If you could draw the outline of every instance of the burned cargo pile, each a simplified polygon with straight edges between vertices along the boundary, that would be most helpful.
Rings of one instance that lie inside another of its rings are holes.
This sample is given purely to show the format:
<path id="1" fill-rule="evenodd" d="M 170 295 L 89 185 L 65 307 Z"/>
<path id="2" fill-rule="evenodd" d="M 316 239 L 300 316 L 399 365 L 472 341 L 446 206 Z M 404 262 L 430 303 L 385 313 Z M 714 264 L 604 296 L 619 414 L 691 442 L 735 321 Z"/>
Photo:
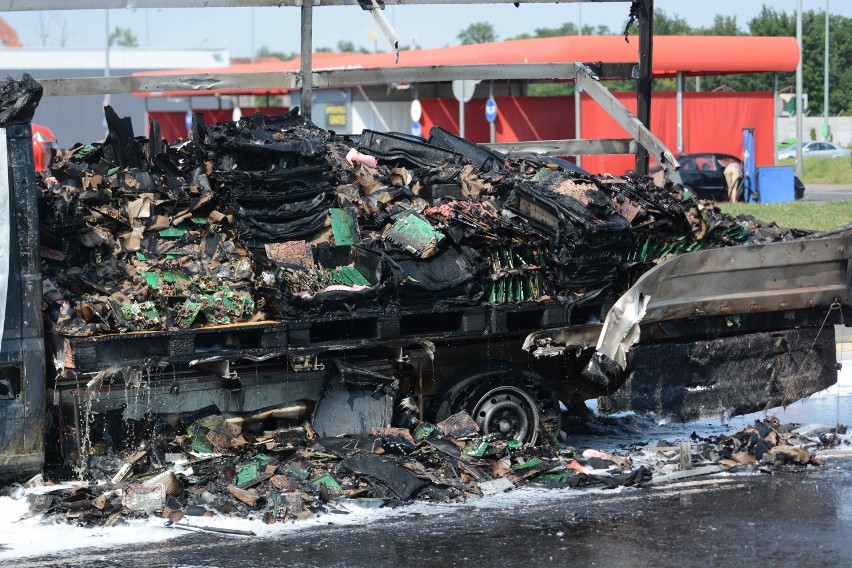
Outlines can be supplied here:
<path id="1" fill-rule="evenodd" d="M 656 260 L 680 252 L 745 243 L 756 230 L 692 199 L 655 186 L 647 178 L 588 177 L 564 171 L 541 160 L 512 160 L 435 127 L 428 142 L 400 135 L 364 131 L 360 137 L 344 137 L 318 128 L 294 111 L 280 116 L 258 116 L 207 127 L 196 117 L 192 140 L 168 146 L 160 138 L 157 122 L 150 123 L 150 139 L 135 137 L 129 120 L 106 108 L 109 136 L 104 142 L 73 147 L 44 180 L 40 207 L 46 299 L 52 331 L 67 335 L 91 335 L 139 330 L 174 329 L 309 316 L 310 312 L 350 311 L 361 306 L 416 306 L 496 304 L 557 299 L 567 308 L 599 296 L 617 294 Z"/>
<path id="2" fill-rule="evenodd" d="M 156 513 L 174 522 L 185 516 L 227 515 L 264 520 L 268 523 L 307 516 L 339 507 L 369 507 L 394 506 L 417 499 L 438 502 L 457 502 L 475 496 L 503 492 L 526 482 L 576 487 L 596 484 L 610 487 L 636 485 L 651 478 L 649 469 L 633 466 L 629 459 L 596 455 L 596 464 L 588 465 L 588 460 L 551 444 L 534 448 L 513 440 L 505 441 L 482 435 L 469 414 L 461 412 L 436 425 L 421 421 L 414 429 L 376 428 L 362 436 L 319 437 L 309 423 L 265 431 L 237 418 L 225 418 L 212 407 L 168 422 L 154 416 L 141 432 L 138 451 L 87 456 L 88 476 L 111 481 L 72 490 L 63 489 L 33 498 L 32 514 L 63 515 L 69 522 L 110 526 L 120 521 Z"/>
<path id="3" fill-rule="evenodd" d="M 732 435 L 693 440 L 674 445 L 661 441 L 654 447 L 635 446 L 620 455 L 589 449 L 581 452 L 551 444 L 534 447 L 481 435 L 474 420 L 463 411 L 438 424 L 422 422 L 412 429 L 375 427 L 370 434 L 329 438 L 318 436 L 309 423 L 264 431 L 239 418 L 227 418 L 210 408 L 167 421 L 153 416 L 143 430 L 137 451 L 88 456 L 88 474 L 100 482 L 49 491 L 30 497 L 30 515 L 41 515 L 84 526 L 110 526 L 153 515 L 165 518 L 168 525 L 198 527 L 199 517 L 237 517 L 273 523 L 329 512 L 344 513 L 358 509 L 396 506 L 414 500 L 445 503 L 501 493 L 525 485 L 559 488 L 596 487 L 600 488 L 639 487 L 737 468 L 749 468 L 768 473 L 821 464 L 812 451 L 849 443 L 845 428 L 783 426 L 773 417 Z M 245 531 L 212 529 L 242 535 Z"/>

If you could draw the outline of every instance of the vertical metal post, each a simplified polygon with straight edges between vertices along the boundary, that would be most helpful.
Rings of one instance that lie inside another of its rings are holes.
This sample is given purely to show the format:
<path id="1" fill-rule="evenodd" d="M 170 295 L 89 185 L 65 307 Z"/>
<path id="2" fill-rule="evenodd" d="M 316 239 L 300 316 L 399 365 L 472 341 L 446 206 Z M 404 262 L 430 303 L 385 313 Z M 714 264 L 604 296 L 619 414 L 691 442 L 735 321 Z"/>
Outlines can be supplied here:
<path id="1" fill-rule="evenodd" d="M 683 72 L 678 71 L 676 77 L 676 118 L 677 140 L 677 150 L 678 154 L 682 154 L 684 151 L 683 134 L 683 102 L 684 76 Z"/>
<path id="2" fill-rule="evenodd" d="M 463 80 L 461 82 L 461 96 L 459 100 L 459 135 L 461 138 L 465 138 L 465 105 L 464 101 L 466 97 L 465 86 L 467 81 Z"/>
<path id="3" fill-rule="evenodd" d="M 104 76 L 109 77 L 111 72 L 110 67 L 110 50 L 111 46 L 110 35 L 110 25 L 109 8 L 105 12 L 105 28 L 106 34 L 105 59 Z"/>
<path id="4" fill-rule="evenodd" d="M 579 82 L 575 82 L 574 106 L 575 120 L 575 139 L 582 139 L 581 114 L 581 97 L 582 89 Z M 577 155 L 575 157 L 577 166 L 582 166 L 582 155 Z"/>
<path id="5" fill-rule="evenodd" d="M 5 176 L 0 185 L 8 196 L 7 220 L 9 271 L 1 276 L 8 279 L 8 293 L 3 308 L 5 319 L 0 334 L 3 340 L 0 355 L 0 367 L 19 378 L 17 399 L 10 404 L 0 406 L 0 463 L 5 473 L 32 474 L 41 469 L 44 459 L 46 383 L 44 341 L 42 313 L 42 281 L 40 269 L 38 210 L 30 124 L 12 123 L 0 129 L 0 176 Z"/>
<path id="6" fill-rule="evenodd" d="M 495 121 L 491 121 L 489 124 L 489 135 L 490 143 L 495 143 L 496 133 L 496 128 Z M 493 99 L 493 80 L 489 82 L 489 99 Z"/>
<path id="7" fill-rule="evenodd" d="M 111 51 L 110 38 L 110 24 L 109 9 L 105 9 L 105 20 L 106 38 L 104 76 L 109 77 L 111 72 L 110 49 Z M 103 101 L 103 106 L 108 106 L 110 103 L 110 94 L 105 94 Z"/>
<path id="8" fill-rule="evenodd" d="M 255 53 L 255 28 L 254 7 L 250 7 L 250 63 L 254 63 Z"/>
<path id="9" fill-rule="evenodd" d="M 802 38 L 802 0 L 797 0 L 796 29 L 797 42 L 799 49 L 799 59 L 796 71 L 796 160 L 795 171 L 797 176 L 802 177 L 802 159 L 803 133 L 803 106 L 802 102 L 803 76 L 803 61 Z"/>
<path id="10" fill-rule="evenodd" d="M 303 0 L 301 8 L 301 68 L 302 82 L 300 91 L 301 105 L 301 115 L 310 120 L 312 116 L 312 18 L 313 0 Z"/>
<path id="11" fill-rule="evenodd" d="M 637 93 L 637 117 L 642 124 L 650 130 L 651 109 L 652 69 L 653 30 L 653 0 L 638 0 L 640 6 L 639 17 L 639 79 Z M 635 172 L 640 175 L 648 175 L 648 152 L 641 146 L 637 149 L 635 165 Z"/>
<path id="12" fill-rule="evenodd" d="M 778 135 L 778 119 L 781 113 L 779 112 L 778 103 L 779 98 L 778 89 L 778 73 L 773 74 L 774 79 L 773 96 L 773 164 L 777 165 Z"/>
<path id="13" fill-rule="evenodd" d="M 825 36 L 824 59 L 824 140 L 828 142 L 829 134 L 829 0 L 826 0 L 825 17 Z"/>

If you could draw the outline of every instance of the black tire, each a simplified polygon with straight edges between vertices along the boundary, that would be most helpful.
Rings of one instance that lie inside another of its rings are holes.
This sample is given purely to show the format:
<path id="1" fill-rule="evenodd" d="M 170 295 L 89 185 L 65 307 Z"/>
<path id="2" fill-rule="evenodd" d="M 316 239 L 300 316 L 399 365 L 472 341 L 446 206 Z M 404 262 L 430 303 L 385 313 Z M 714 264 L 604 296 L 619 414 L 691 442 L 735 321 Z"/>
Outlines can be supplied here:
<path id="1" fill-rule="evenodd" d="M 496 434 L 507 439 L 515 439 L 528 444 L 535 444 L 541 431 L 547 431 L 554 435 L 558 434 L 560 416 L 558 400 L 539 375 L 522 369 L 516 365 L 504 363 L 491 363 L 472 367 L 460 373 L 441 397 L 436 419 L 440 421 L 462 410 L 467 411 L 479 426 L 481 434 Z"/>

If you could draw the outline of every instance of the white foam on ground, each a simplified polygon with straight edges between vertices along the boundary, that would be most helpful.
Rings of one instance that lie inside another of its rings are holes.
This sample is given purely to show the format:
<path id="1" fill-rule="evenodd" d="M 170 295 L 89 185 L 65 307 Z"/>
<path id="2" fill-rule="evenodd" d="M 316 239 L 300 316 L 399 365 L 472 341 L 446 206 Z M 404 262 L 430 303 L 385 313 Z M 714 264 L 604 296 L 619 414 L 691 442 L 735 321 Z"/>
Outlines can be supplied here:
<path id="1" fill-rule="evenodd" d="M 107 528 L 83 528 L 63 523 L 64 519 L 58 518 L 58 522 L 42 522 L 42 516 L 21 520 L 28 512 L 27 499 L 13 500 L 9 497 L 0 497 L 0 562 L 29 557 L 50 555 L 65 556 L 84 550 L 107 549 L 118 546 L 153 544 L 188 535 L 187 531 L 165 527 L 163 519 L 156 517 L 140 520 L 131 520 L 127 526 Z M 358 526 L 412 515 L 429 516 L 448 514 L 461 508 L 490 509 L 504 510 L 543 504 L 595 493 L 616 493 L 624 489 L 614 490 L 523 487 L 508 492 L 457 503 L 444 503 L 416 502 L 399 508 L 359 509 L 355 508 L 348 514 L 320 514 L 306 519 L 268 525 L 258 519 L 248 519 L 224 516 L 185 518 L 180 522 L 183 526 L 204 526 L 251 531 L 262 538 L 331 526 Z M 237 539 L 246 537 L 230 536 Z"/>

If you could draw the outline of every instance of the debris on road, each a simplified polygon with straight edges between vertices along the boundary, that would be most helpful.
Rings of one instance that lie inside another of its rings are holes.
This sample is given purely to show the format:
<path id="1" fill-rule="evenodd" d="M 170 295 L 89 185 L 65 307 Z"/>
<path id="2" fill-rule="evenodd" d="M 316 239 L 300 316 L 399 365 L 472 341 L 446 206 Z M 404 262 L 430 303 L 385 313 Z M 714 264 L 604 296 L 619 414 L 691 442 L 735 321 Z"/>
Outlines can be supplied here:
<path id="1" fill-rule="evenodd" d="M 392 507 L 413 501 L 453 502 L 502 493 L 527 484 L 559 488 L 642 486 L 740 468 L 769 473 L 822 464 L 813 454 L 817 449 L 851 443 L 844 428 L 809 428 L 815 439 L 796 433 L 795 425 L 781 425 L 774 419 L 760 420 L 736 434 L 704 438 L 693 435 L 691 443 L 632 447 L 626 452 L 576 451 L 570 447 L 532 446 L 481 435 L 468 427 L 456 438 L 448 434 L 470 421 L 470 416 L 454 416 L 444 426 L 421 423 L 411 430 L 400 428 L 377 429 L 365 436 L 313 437 L 309 425 L 271 430 L 233 431 L 230 444 L 217 444 L 220 451 L 211 452 L 210 436 L 228 420 L 208 408 L 202 417 L 185 415 L 184 428 L 161 424 L 156 437 L 138 441 L 145 449 L 120 457 L 106 453 L 88 457 L 90 483 L 30 496 L 30 515 L 62 519 L 83 526 L 114 526 L 135 518 L 162 516 L 173 528 L 182 528 L 190 517 L 239 517 L 271 523 L 301 519 L 325 512 L 345 512 L 358 508 Z M 681 469 L 681 447 L 691 447 L 693 469 Z M 104 481 L 128 465 L 133 464 L 122 482 Z M 191 523 L 186 530 L 209 530 Z M 196 450 L 207 442 L 207 453 Z"/>

